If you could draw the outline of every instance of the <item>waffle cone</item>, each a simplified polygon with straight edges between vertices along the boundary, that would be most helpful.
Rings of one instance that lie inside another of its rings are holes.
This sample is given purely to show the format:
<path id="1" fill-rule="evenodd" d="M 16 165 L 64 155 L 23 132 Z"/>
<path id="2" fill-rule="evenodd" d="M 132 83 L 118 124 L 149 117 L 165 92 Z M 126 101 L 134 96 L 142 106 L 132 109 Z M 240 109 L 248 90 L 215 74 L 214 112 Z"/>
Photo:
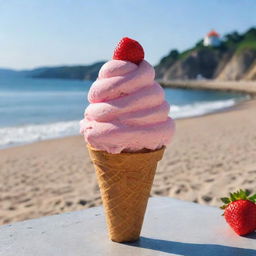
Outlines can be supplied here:
<path id="1" fill-rule="evenodd" d="M 116 242 L 121 242 L 134 241 L 139 238 L 143 222 L 144 216 L 158 161 L 162 158 L 165 148 L 145 153 L 129 153 L 111 154 L 104 151 L 97 151 L 88 145 L 89 154 L 94 164 L 99 185 L 107 222 L 110 239 Z"/>

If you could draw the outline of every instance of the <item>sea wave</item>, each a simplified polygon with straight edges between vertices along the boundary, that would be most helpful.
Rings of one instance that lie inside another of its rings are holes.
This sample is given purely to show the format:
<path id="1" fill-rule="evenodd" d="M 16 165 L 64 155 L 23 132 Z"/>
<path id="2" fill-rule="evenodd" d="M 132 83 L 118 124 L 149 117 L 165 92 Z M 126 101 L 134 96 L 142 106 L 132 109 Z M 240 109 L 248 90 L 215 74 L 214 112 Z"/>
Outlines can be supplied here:
<path id="1" fill-rule="evenodd" d="M 25 144 L 37 141 L 62 137 L 66 136 L 77 135 L 79 134 L 79 120 L 74 120 L 76 121 L 59 122 L 48 124 L 35 124 L 13 127 L 0 127 L 0 148 L 18 145 L 21 144 Z M 229 99 L 227 100 L 195 103 L 181 106 L 175 105 L 171 106 L 170 116 L 175 119 L 178 119 L 199 116 L 229 108 L 236 104 L 241 100 Z"/>
<path id="2" fill-rule="evenodd" d="M 0 128 L 0 148 L 22 144 L 49 139 L 57 138 L 67 136 L 75 135 L 79 133 L 79 121 L 69 121 L 65 122 L 60 122 L 48 124 L 28 125 L 24 126 L 12 127 L 6 127 Z"/>
<path id="3" fill-rule="evenodd" d="M 170 116 L 175 119 L 180 119 L 184 118 L 200 116 L 211 113 L 226 109 L 231 107 L 237 104 L 237 103 L 242 100 L 233 99 L 230 99 L 226 100 L 208 102 L 199 102 L 191 104 L 181 106 L 173 105 L 171 107 Z"/>

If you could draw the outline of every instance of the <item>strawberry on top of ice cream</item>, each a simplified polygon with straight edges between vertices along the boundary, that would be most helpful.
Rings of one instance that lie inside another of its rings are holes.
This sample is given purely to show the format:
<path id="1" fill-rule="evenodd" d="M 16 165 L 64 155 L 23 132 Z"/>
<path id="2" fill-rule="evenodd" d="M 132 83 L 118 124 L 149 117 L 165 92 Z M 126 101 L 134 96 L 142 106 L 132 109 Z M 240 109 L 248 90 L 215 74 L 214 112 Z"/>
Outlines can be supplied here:
<path id="1" fill-rule="evenodd" d="M 86 142 L 96 149 L 106 151 L 114 154 L 124 152 L 135 152 L 144 149 L 154 150 L 166 145 L 170 142 L 174 132 L 174 121 L 168 116 L 170 107 L 164 96 L 164 91 L 159 84 L 154 81 L 155 73 L 154 69 L 149 63 L 144 60 L 144 51 L 141 45 L 136 41 L 126 37 L 121 40 L 114 52 L 113 59 L 104 64 L 99 72 L 98 78 L 91 87 L 88 96 L 90 104 L 85 111 L 84 118 L 80 123 L 80 131 L 84 135 Z"/>

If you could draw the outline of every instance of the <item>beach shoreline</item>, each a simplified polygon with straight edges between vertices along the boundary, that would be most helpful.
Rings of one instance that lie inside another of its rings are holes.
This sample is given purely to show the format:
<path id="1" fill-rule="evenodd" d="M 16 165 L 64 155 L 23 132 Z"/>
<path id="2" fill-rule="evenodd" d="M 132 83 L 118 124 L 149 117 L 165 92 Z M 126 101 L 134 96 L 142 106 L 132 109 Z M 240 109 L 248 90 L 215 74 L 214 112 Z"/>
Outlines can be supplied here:
<path id="1" fill-rule="evenodd" d="M 176 120 L 177 131 L 172 144 L 167 147 L 163 160 L 159 164 L 151 195 L 158 195 L 167 196 L 213 206 L 221 205 L 219 198 L 225 196 L 229 192 L 241 188 L 251 190 L 255 189 L 256 183 L 255 177 L 256 173 L 256 134 L 255 130 L 256 124 L 256 100 L 252 99 L 241 103 L 226 111 L 217 112 L 197 117 Z M 41 141 L 0 150 L 0 224 L 5 224 L 32 218 L 72 211 L 100 205 L 101 201 L 95 174 L 82 136 L 77 135 Z"/>
<path id="2" fill-rule="evenodd" d="M 158 81 L 164 89 L 165 88 L 175 88 L 192 89 L 199 90 L 197 89 L 208 90 L 217 90 L 229 92 L 240 92 L 249 94 L 253 96 L 256 96 L 256 81 L 232 81 L 210 80 L 168 80 L 170 81 L 162 80 L 158 80 Z"/>

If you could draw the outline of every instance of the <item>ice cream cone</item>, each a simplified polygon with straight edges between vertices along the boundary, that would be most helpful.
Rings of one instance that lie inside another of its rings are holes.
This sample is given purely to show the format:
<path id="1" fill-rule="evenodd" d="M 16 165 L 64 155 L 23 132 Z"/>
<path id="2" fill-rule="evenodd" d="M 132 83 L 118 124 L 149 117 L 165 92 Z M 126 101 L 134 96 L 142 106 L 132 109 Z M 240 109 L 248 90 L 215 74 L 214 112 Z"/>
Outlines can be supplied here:
<path id="1" fill-rule="evenodd" d="M 145 212 L 158 161 L 162 159 L 165 147 L 157 150 L 144 153 L 129 153 L 111 154 L 107 152 L 97 150 L 88 145 L 88 149 L 96 170 L 97 178 L 100 189 L 106 217 L 110 240 L 117 242 L 135 241 L 139 238 L 143 222 Z"/>

